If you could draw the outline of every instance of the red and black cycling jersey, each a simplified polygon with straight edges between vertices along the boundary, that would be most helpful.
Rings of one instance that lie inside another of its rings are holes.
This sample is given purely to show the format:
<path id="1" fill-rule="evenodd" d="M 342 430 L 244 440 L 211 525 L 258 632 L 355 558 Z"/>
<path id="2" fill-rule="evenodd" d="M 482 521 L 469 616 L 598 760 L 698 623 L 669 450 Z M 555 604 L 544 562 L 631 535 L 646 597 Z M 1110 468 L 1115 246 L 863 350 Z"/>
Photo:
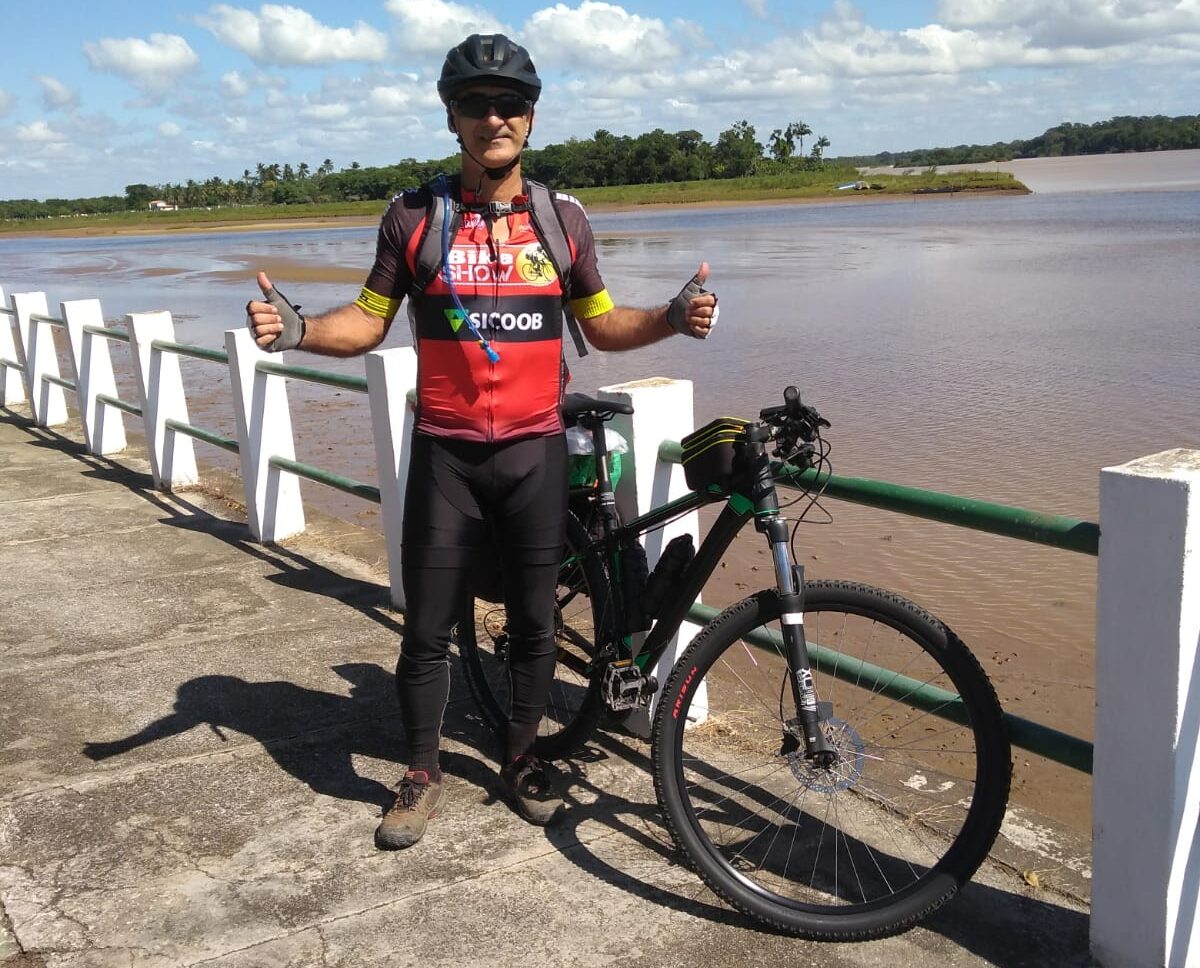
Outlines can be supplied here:
<path id="1" fill-rule="evenodd" d="M 562 432 L 560 408 L 567 376 L 563 353 L 563 288 L 552 263 L 539 242 L 528 210 L 507 216 L 509 237 L 498 243 L 488 219 L 479 213 L 464 212 L 446 262 L 461 303 L 480 332 L 493 344 L 501 359 L 493 364 L 470 332 L 453 300 L 444 273 L 438 272 L 422 293 L 412 290 L 418 254 L 431 198 L 428 188 L 398 194 L 384 214 L 378 236 L 376 260 L 357 303 L 364 310 L 391 322 L 405 296 L 418 360 L 416 431 L 436 436 L 478 441 L 512 440 Z M 573 197 L 555 192 L 553 200 L 571 246 L 570 305 L 577 318 L 592 318 L 613 308 L 597 268 L 594 239 L 583 207 Z"/>

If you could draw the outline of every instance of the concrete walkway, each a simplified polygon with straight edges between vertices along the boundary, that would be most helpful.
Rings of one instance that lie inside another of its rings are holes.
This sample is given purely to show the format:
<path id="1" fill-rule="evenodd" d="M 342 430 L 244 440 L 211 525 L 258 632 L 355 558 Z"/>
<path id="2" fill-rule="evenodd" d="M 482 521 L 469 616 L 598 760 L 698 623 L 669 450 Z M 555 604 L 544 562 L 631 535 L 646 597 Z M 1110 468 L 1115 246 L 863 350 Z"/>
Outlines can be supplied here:
<path id="1" fill-rule="evenodd" d="M 657 815 L 644 744 L 627 737 L 603 736 L 570 769 L 569 822 L 549 833 L 523 824 L 495 796 L 495 751 L 457 678 L 446 723 L 445 767 L 452 801 L 419 846 L 402 854 L 375 851 L 371 835 L 405 759 L 392 676 L 402 617 L 387 609 L 382 541 L 347 524 L 326 519 L 301 538 L 270 549 L 250 544 L 236 507 L 217 493 L 160 494 L 152 490 L 145 463 L 132 454 L 114 462 L 89 457 L 75 438 L 33 427 L 22 411 L 0 410 L 0 966 L 18 966 L 255 966 L 697 966 L 1087 966 L 1087 916 L 1081 903 L 1030 887 L 1007 866 L 990 865 L 952 905 L 903 936 L 866 944 L 825 946 L 771 934 L 723 906 L 676 860 Z"/>

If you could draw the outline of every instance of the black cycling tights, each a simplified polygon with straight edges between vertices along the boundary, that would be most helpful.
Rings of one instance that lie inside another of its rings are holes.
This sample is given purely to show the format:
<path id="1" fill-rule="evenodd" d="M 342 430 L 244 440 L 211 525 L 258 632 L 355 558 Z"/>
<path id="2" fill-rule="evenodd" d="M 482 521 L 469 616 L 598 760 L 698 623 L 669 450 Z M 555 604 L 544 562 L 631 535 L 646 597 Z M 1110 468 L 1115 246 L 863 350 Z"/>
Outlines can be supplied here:
<path id="1" fill-rule="evenodd" d="M 567 503 L 567 463 L 565 439 L 562 435 L 496 443 L 477 443 L 414 434 L 404 512 L 402 572 L 406 603 L 405 628 L 397 671 L 397 683 L 412 769 L 436 770 L 440 729 L 449 691 L 449 643 L 451 629 L 461 613 L 471 558 L 490 551 L 493 539 L 502 564 L 508 621 L 513 723 L 532 735 L 547 703 L 555 667 L 554 606 L 557 572 L 564 544 Z"/>

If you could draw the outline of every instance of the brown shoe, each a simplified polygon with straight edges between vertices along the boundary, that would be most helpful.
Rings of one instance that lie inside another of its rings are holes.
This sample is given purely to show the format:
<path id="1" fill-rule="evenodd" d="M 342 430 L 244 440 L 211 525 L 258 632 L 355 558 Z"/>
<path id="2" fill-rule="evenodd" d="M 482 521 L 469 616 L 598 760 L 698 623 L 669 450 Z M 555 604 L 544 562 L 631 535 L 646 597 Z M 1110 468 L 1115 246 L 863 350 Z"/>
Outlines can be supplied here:
<path id="1" fill-rule="evenodd" d="M 400 849 L 410 847 L 418 841 L 425 831 L 427 821 L 435 817 L 444 797 L 445 789 L 443 780 L 432 781 L 427 772 L 409 770 L 396 786 L 397 795 L 394 804 L 385 814 L 375 833 L 375 845 L 381 849 Z"/>
<path id="2" fill-rule="evenodd" d="M 500 779 L 505 796 L 522 818 L 535 825 L 546 826 L 556 820 L 563 810 L 564 804 L 559 788 L 560 784 L 559 773 L 557 769 L 539 758 L 529 754 L 520 756 L 500 770 Z"/>

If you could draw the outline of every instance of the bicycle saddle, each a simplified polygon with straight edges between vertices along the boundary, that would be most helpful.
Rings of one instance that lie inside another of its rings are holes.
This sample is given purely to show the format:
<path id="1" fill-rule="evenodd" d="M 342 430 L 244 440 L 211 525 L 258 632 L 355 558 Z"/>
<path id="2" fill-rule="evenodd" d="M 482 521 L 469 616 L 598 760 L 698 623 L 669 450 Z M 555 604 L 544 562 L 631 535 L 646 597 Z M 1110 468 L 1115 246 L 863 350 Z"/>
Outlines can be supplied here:
<path id="1" fill-rule="evenodd" d="M 579 416 L 589 413 L 593 413 L 602 418 L 615 414 L 632 414 L 634 410 L 632 405 L 623 402 L 597 399 L 582 393 L 567 393 L 563 405 L 563 416 L 568 427 L 575 424 Z"/>

